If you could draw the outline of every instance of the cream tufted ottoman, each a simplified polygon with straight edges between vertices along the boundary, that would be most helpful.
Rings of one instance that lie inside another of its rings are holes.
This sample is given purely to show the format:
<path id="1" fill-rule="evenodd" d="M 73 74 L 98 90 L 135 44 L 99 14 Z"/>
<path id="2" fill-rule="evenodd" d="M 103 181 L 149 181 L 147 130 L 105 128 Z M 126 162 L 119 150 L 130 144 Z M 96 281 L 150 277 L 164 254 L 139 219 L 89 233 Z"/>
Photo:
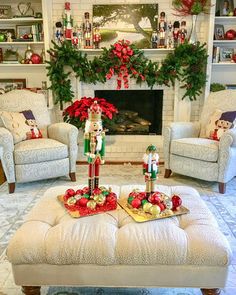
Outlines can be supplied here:
<path id="1" fill-rule="evenodd" d="M 22 289 L 25 294 L 40 294 L 40 285 L 60 285 L 136 287 L 194 287 L 204 289 L 204 294 L 219 294 L 219 289 L 225 286 L 229 261 L 231 252 L 227 240 L 219 230 L 215 219 L 199 196 L 196 190 L 189 187 L 178 186 L 174 187 L 156 186 L 159 190 L 169 195 L 174 194 L 180 194 L 183 200 L 183 204 L 190 209 L 190 213 L 182 216 L 136 224 L 123 209 L 119 208 L 115 211 L 78 219 L 71 218 L 65 211 L 55 197 L 63 193 L 69 187 L 57 187 L 49 189 L 44 196 L 28 215 L 24 223 L 18 230 L 11 240 L 7 250 L 8 258 L 12 264 L 15 283 L 24 286 Z M 125 198 L 133 188 L 140 188 L 144 190 L 144 186 L 121 186 L 120 197 Z M 120 187 L 112 186 L 113 190 L 119 195 Z"/>

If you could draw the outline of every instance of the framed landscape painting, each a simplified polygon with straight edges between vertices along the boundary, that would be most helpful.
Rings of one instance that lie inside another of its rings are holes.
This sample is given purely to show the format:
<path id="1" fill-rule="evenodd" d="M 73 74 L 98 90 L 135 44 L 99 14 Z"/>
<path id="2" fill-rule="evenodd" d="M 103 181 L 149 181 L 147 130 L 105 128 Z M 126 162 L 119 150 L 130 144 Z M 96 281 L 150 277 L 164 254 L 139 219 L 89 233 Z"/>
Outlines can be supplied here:
<path id="1" fill-rule="evenodd" d="M 158 4 L 124 4 L 116 5 L 110 4 L 108 5 L 93 5 L 93 26 L 100 29 L 101 36 L 101 40 L 100 47 L 104 47 L 109 48 L 109 46 L 119 40 L 123 39 L 128 40 L 133 43 L 139 48 L 151 48 L 151 39 L 152 31 L 157 30 L 158 14 Z"/>

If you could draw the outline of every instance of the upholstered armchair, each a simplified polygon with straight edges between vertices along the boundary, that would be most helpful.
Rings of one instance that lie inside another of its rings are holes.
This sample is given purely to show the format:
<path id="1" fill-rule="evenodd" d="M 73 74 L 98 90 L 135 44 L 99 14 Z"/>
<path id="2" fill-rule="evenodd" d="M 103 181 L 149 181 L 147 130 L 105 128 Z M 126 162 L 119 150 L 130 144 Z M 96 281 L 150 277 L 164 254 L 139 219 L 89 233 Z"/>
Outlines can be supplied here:
<path id="1" fill-rule="evenodd" d="M 76 181 L 76 163 L 78 147 L 77 144 L 78 132 L 77 128 L 67 123 L 59 123 L 51 124 L 50 115 L 46 105 L 45 98 L 42 94 L 38 94 L 27 90 L 14 90 L 0 96 L 0 118 L 2 111 L 13 112 L 19 112 L 30 109 L 33 113 L 39 128 L 43 134 L 43 138 L 25 140 L 14 144 L 12 133 L 4 127 L 3 121 L 0 119 L 0 147 L 2 147 L 2 154 L 1 158 L 2 164 L 7 180 L 9 187 L 9 193 L 13 193 L 15 189 L 15 183 L 27 182 L 57 177 L 65 175 L 69 175 L 72 181 Z"/>
<path id="2" fill-rule="evenodd" d="M 180 122 L 172 123 L 169 127 L 165 128 L 164 135 L 164 148 L 165 170 L 165 177 L 168 178 L 172 172 L 208 181 L 215 181 L 219 183 L 219 193 L 225 193 L 226 187 L 226 183 L 236 175 L 236 129 L 229 129 L 228 131 L 224 132 L 219 141 L 206 138 L 206 128 L 212 114 L 215 110 L 230 111 L 236 111 L 236 90 L 224 90 L 222 91 L 211 93 L 205 102 L 201 116 L 200 122 L 191 123 L 189 122 Z"/>

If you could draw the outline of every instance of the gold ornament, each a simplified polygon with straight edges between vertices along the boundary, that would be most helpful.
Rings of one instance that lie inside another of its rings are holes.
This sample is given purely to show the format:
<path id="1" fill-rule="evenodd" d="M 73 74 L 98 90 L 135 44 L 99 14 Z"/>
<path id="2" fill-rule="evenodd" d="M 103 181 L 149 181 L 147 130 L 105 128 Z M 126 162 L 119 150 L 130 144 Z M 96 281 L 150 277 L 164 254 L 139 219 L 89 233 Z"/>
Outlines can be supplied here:
<path id="1" fill-rule="evenodd" d="M 91 200 L 87 202 L 87 207 L 93 210 L 95 209 L 97 204 L 96 203 L 94 200 Z"/>
<path id="2" fill-rule="evenodd" d="M 71 206 L 75 204 L 77 200 L 74 196 L 72 197 L 70 197 L 67 201 L 67 205 Z"/>
<path id="3" fill-rule="evenodd" d="M 155 217 L 159 215 L 161 211 L 159 206 L 158 205 L 154 205 L 150 208 L 149 212 L 154 216 L 155 216 Z"/>
<path id="4" fill-rule="evenodd" d="M 150 203 L 145 203 L 143 206 L 144 213 L 145 212 L 149 212 L 151 207 L 152 207 L 152 204 Z"/>
<path id="5" fill-rule="evenodd" d="M 102 194 L 98 194 L 100 195 L 95 195 L 93 199 L 94 199 L 95 202 L 99 205 L 103 205 L 105 203 L 106 197 Z"/>

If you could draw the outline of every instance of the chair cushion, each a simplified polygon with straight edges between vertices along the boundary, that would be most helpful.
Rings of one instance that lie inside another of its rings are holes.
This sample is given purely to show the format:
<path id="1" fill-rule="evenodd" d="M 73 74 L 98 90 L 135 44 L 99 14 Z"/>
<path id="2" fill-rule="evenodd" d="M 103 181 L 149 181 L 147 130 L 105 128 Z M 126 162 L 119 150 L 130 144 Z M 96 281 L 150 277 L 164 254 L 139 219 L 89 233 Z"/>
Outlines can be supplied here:
<path id="1" fill-rule="evenodd" d="M 217 162 L 218 158 L 218 145 L 219 145 L 218 141 L 210 140 L 212 139 L 198 138 L 184 138 L 182 139 L 172 140 L 171 145 L 171 153 L 177 155 L 195 159 L 212 162 Z"/>
<path id="2" fill-rule="evenodd" d="M 41 139 L 33 140 L 35 139 L 20 142 L 15 145 L 14 156 L 16 165 L 25 164 L 37 163 L 42 162 L 56 160 L 66 158 L 68 157 L 68 149 L 67 145 L 64 144 L 55 140 L 47 138 L 39 138 Z"/>

